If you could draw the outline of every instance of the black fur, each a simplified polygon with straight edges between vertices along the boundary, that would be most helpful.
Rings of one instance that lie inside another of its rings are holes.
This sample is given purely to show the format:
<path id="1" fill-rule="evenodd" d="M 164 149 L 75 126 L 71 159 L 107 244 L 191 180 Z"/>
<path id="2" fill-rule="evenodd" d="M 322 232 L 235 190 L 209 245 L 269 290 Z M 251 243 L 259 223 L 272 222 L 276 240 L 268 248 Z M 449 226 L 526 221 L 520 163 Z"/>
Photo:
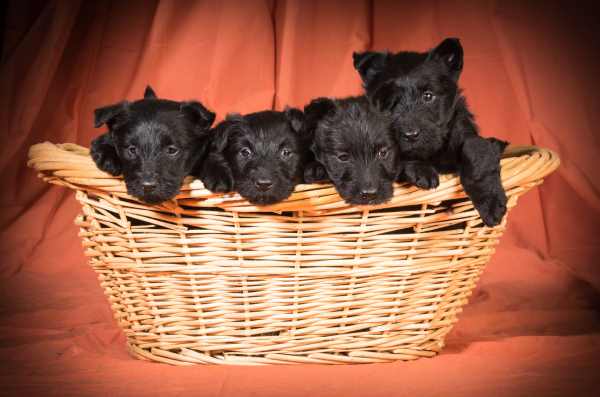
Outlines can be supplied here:
<path id="1" fill-rule="evenodd" d="M 273 111 L 263 111 L 246 115 L 231 114 L 215 128 L 211 136 L 210 148 L 201 175 L 201 179 L 206 187 L 213 192 L 226 192 L 234 190 L 250 202 L 257 205 L 270 205 L 288 198 L 297 184 L 302 182 L 302 172 L 306 161 L 310 158 L 309 141 L 303 133 L 304 115 L 299 109 L 289 108 L 283 112 Z"/>
<path id="2" fill-rule="evenodd" d="M 144 94 L 144 99 L 130 103 L 126 101 L 100 108 L 95 110 L 95 128 L 106 124 L 109 130 L 92 141 L 91 154 L 98 168 L 112 175 L 123 175 L 129 194 L 151 204 L 156 204 L 170 199 L 178 193 L 185 176 L 191 174 L 196 175 L 203 155 L 209 129 L 216 116 L 197 101 L 177 102 L 158 98 L 149 85 Z"/>
<path id="3" fill-rule="evenodd" d="M 306 167 L 304 179 L 308 182 L 318 182 L 326 176 L 334 185 L 340 195 L 347 203 L 360 205 L 380 204 L 390 199 L 393 194 L 393 183 L 397 176 L 398 165 L 397 144 L 390 129 L 390 118 L 370 105 L 369 101 L 364 96 L 333 100 L 325 98 L 316 99 L 304 108 L 308 128 L 314 136 L 312 149 L 317 162 Z"/>
<path id="4" fill-rule="evenodd" d="M 433 188 L 439 185 L 438 173 L 458 172 L 464 187 L 486 225 L 493 226 L 499 224 L 506 211 L 507 198 L 501 185 L 499 159 L 507 143 L 493 138 L 486 139 L 479 136 L 477 127 L 457 84 L 463 65 L 463 49 L 458 39 L 449 38 L 427 53 L 401 52 L 395 54 L 384 52 L 366 52 L 354 54 L 354 65 L 362 78 L 367 97 L 382 111 L 390 111 L 393 117 L 392 128 L 398 142 L 401 157 L 410 161 L 403 164 L 400 177 L 422 188 Z"/>

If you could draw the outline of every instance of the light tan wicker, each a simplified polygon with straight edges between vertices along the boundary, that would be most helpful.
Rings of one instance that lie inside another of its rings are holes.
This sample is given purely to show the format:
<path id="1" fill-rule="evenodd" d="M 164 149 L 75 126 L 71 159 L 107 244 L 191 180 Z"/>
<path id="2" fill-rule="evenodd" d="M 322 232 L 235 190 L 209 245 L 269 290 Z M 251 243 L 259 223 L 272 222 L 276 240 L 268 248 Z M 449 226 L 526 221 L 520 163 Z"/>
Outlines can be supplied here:
<path id="1" fill-rule="evenodd" d="M 129 349 L 136 357 L 174 364 L 220 364 L 365 363 L 433 357 L 439 351 L 504 230 L 505 222 L 493 229 L 484 226 L 455 176 L 442 176 L 439 188 L 429 191 L 403 185 L 396 186 L 393 201 L 377 207 L 352 207 L 342 201 L 331 185 L 301 185 L 287 201 L 268 207 L 254 207 L 236 195 L 215 195 L 202 188 L 201 182 L 189 180 L 175 200 L 158 206 L 145 205 L 128 196 L 122 179 L 98 171 L 85 148 L 76 145 L 43 143 L 31 147 L 29 163 L 45 181 L 74 189 L 84 211 L 76 220 L 89 262 L 97 273 L 118 322 L 127 337 Z M 542 182 L 543 178 L 557 168 L 560 160 L 551 151 L 533 147 L 510 148 L 502 162 L 502 179 L 512 208 L 520 195 Z"/>

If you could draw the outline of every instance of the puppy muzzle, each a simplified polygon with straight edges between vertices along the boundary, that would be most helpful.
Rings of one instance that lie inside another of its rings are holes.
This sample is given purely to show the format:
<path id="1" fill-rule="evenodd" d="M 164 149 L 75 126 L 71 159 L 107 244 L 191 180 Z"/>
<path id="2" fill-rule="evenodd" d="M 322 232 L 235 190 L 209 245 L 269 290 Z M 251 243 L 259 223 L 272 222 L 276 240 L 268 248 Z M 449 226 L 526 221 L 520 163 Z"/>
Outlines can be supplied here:
<path id="1" fill-rule="evenodd" d="M 417 140 L 420 134 L 420 130 L 415 128 L 413 129 L 407 129 L 403 130 L 401 135 L 403 139 L 413 142 Z"/>
<path id="2" fill-rule="evenodd" d="M 272 188 L 273 184 L 272 180 L 269 178 L 258 178 L 254 183 L 256 189 L 262 192 L 264 192 L 268 191 Z"/>

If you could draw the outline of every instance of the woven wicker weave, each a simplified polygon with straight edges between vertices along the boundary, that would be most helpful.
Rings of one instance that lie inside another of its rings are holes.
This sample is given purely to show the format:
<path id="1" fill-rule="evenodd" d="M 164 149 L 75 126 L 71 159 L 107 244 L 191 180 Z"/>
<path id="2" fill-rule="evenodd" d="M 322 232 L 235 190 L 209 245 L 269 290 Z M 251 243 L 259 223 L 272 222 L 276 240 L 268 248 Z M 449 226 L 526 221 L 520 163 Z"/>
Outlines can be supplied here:
<path id="1" fill-rule="evenodd" d="M 493 229 L 484 226 L 455 176 L 442 176 L 439 188 L 429 191 L 398 184 L 392 202 L 374 207 L 357 207 L 344 204 L 331 185 L 300 185 L 287 201 L 268 207 L 255 207 L 236 195 L 215 195 L 204 189 L 199 181 L 188 180 L 177 199 L 159 206 L 145 205 L 128 196 L 122 180 L 97 170 L 86 149 L 76 145 L 44 143 L 31 147 L 29 163 L 46 182 L 73 188 L 84 212 L 76 220 L 89 262 L 98 275 L 118 323 L 126 335 L 130 351 L 139 358 L 181 365 L 194 364 L 365 363 L 433 357 L 443 347 L 445 335 L 450 331 L 504 230 L 505 222 Z M 538 184 L 560 164 L 556 155 L 550 151 L 533 147 L 510 148 L 502 162 L 502 178 L 509 197 L 509 209 L 515 205 L 519 196 Z"/>

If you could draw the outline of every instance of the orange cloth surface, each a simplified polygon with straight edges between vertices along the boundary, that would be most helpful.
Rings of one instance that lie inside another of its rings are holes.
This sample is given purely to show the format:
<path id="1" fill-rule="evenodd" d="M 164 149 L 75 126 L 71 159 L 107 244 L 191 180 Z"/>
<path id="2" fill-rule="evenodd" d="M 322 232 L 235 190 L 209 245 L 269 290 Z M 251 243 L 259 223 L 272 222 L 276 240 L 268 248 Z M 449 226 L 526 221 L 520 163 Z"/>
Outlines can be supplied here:
<path id="1" fill-rule="evenodd" d="M 599 172 L 600 78 L 600 20 L 593 2 L 395 1 L 58 1 L 22 0 L 6 4 L 0 82 L 0 379 L 0 395 L 115 396 L 362 396 L 556 396 L 600 395 L 600 183 Z M 93 109 L 124 99 L 140 98 L 147 83 L 161 96 L 178 100 L 197 98 L 223 118 L 226 112 L 247 112 L 288 105 L 301 106 L 316 96 L 342 96 L 361 93 L 360 80 L 352 65 L 351 52 L 368 49 L 425 50 L 449 36 L 460 37 L 465 50 L 465 68 L 460 82 L 483 133 L 518 143 L 545 146 L 559 153 L 563 164 L 543 185 L 524 196 L 510 215 L 507 232 L 439 357 L 411 362 L 351 366 L 235 367 L 202 366 L 182 368 L 135 360 L 126 353 L 124 341 L 92 270 L 87 266 L 73 220 L 79 209 L 72 191 L 43 184 L 25 164 L 28 147 L 43 140 L 86 144 L 103 131 L 92 129 Z"/>

